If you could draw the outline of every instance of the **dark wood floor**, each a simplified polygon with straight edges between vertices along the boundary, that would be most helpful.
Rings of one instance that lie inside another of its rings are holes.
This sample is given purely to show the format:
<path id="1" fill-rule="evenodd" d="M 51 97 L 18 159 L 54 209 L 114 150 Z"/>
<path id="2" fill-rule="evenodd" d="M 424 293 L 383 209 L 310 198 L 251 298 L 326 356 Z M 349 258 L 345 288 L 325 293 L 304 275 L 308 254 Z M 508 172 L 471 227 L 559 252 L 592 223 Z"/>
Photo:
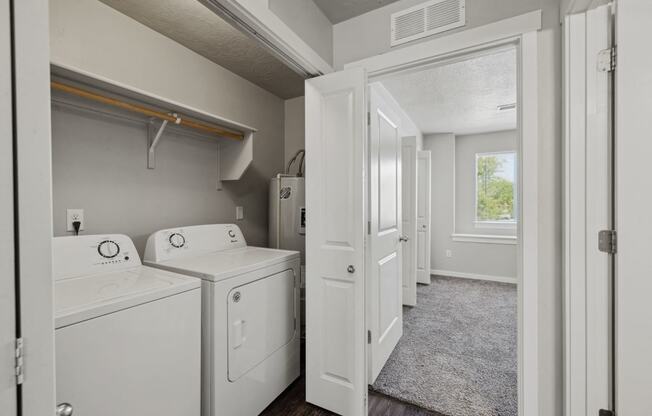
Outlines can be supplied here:
<path id="1" fill-rule="evenodd" d="M 303 375 L 290 386 L 273 402 L 261 413 L 261 416 L 330 416 L 335 414 L 331 412 L 310 404 L 305 401 L 305 379 Z M 396 400 L 387 396 L 369 391 L 369 416 L 445 416 L 438 413 L 426 410 L 419 407 Z"/>

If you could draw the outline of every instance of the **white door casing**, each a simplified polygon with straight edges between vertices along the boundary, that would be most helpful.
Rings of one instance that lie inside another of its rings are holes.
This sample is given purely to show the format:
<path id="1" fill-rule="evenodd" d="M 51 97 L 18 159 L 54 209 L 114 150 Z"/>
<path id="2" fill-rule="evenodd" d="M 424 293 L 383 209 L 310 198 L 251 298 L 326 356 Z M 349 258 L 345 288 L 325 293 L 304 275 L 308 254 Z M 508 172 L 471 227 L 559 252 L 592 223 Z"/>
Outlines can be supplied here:
<path id="1" fill-rule="evenodd" d="M 416 137 L 411 136 L 402 138 L 402 153 L 401 158 L 402 174 L 402 233 L 408 240 L 403 245 L 402 261 L 403 301 L 404 305 L 414 306 L 417 302 L 417 295 L 416 291 L 417 283 L 416 272 L 417 256 L 416 250 L 417 222 L 417 148 Z"/>
<path id="2" fill-rule="evenodd" d="M 339 72 L 307 80 L 305 86 L 306 132 L 306 210 L 312 213 L 306 232 L 306 401 L 344 416 L 361 416 L 367 414 L 367 400 L 365 310 L 365 263 L 364 250 L 366 226 L 365 221 L 365 187 L 366 79 L 365 71 L 359 68 Z"/>
<path id="3" fill-rule="evenodd" d="M 17 411 L 17 391 L 14 374 L 15 357 L 16 321 L 15 286 L 14 216 L 13 209 L 14 194 L 13 183 L 13 152 L 12 95 L 11 78 L 12 64 L 11 57 L 10 6 L 8 0 L 0 0 L 0 227 L 3 237 L 0 242 L 0 375 L 0 410 L 8 416 L 15 416 Z"/>
<path id="4" fill-rule="evenodd" d="M 615 227 L 618 233 L 618 251 L 615 257 L 615 382 L 616 414 L 620 416 L 652 415 L 652 353 L 652 333 L 650 326 L 652 315 L 652 303 L 649 298 L 652 291 L 652 260 L 650 238 L 652 231 L 652 216 L 649 209 L 652 204 L 652 177 L 647 173 L 652 147 L 650 136 L 652 129 L 652 118 L 650 112 L 652 105 L 652 56 L 649 52 L 652 35 L 652 3 L 648 0 L 618 0 L 616 6 L 616 26 L 617 64 L 615 75 Z"/>
<path id="5" fill-rule="evenodd" d="M 610 73 L 598 69 L 599 54 L 611 46 L 611 6 L 607 5 L 566 17 L 564 21 L 565 71 L 565 185 L 564 263 L 565 301 L 565 415 L 594 416 L 602 409 L 612 409 L 611 292 L 611 266 L 610 255 L 599 251 L 596 240 L 599 231 L 612 228 L 612 178 Z"/>
<path id="6" fill-rule="evenodd" d="M 417 203 L 417 283 L 430 284 L 431 254 L 431 151 L 419 151 L 417 157 L 417 181 L 418 187 L 417 194 L 418 196 Z"/>
<path id="7" fill-rule="evenodd" d="M 398 117 L 371 85 L 369 96 L 369 223 L 369 232 L 367 252 L 368 266 L 366 275 L 367 311 L 368 330 L 371 331 L 368 353 L 369 365 L 369 384 L 373 383 L 402 335 L 402 268 L 401 257 L 402 253 L 401 228 L 402 221 L 401 184 L 401 139 Z"/>

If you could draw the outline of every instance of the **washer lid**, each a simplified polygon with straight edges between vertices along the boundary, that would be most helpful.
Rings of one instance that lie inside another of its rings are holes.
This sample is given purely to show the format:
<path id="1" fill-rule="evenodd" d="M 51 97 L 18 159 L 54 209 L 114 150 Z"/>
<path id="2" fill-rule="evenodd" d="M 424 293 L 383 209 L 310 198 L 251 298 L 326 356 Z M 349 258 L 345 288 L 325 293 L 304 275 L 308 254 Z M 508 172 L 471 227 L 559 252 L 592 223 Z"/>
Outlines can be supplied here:
<path id="1" fill-rule="evenodd" d="M 55 327 L 59 328 L 159 299 L 190 290 L 199 288 L 201 283 L 198 279 L 144 266 L 138 266 L 132 269 L 101 274 L 95 274 L 55 281 Z"/>
<path id="2" fill-rule="evenodd" d="M 248 247 L 219 251 L 187 257 L 176 258 L 155 263 L 145 260 L 146 264 L 212 281 L 219 281 L 278 263 L 299 258 L 299 252 L 293 251 L 253 247 Z"/>

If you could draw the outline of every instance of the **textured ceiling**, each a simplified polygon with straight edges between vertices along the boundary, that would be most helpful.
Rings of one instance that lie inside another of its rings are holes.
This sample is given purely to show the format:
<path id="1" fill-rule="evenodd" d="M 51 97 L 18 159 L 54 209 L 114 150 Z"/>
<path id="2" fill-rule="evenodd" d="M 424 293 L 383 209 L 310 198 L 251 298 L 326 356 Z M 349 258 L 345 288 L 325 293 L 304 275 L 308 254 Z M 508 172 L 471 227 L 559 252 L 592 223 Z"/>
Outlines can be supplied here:
<path id="1" fill-rule="evenodd" d="M 517 110 L 498 111 L 497 106 L 516 103 L 517 92 L 516 53 L 514 48 L 493 53 L 405 74 L 382 80 L 382 83 L 424 134 L 441 133 L 469 134 L 514 129 L 517 125 Z"/>
<path id="2" fill-rule="evenodd" d="M 285 99 L 303 95 L 304 79 L 289 68 L 254 40 L 241 32 L 196 0 L 101 0 L 102 2 L 192 50 L 199 54 L 278 96 Z"/>
<path id="3" fill-rule="evenodd" d="M 398 0 L 313 0 L 316 4 L 333 24 L 341 22 L 397 1 Z"/>

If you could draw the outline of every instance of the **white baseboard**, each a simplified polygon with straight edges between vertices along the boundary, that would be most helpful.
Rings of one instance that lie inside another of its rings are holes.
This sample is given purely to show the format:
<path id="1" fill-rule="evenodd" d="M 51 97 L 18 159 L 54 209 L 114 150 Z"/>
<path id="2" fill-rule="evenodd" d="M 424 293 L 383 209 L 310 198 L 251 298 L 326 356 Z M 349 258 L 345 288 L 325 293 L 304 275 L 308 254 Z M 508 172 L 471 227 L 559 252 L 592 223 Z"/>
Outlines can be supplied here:
<path id="1" fill-rule="evenodd" d="M 451 271 L 431 269 L 430 272 L 431 275 L 447 276 L 451 277 L 471 279 L 491 281 L 498 282 L 506 283 L 517 284 L 517 277 L 510 277 L 487 275 L 470 273 Z"/>

